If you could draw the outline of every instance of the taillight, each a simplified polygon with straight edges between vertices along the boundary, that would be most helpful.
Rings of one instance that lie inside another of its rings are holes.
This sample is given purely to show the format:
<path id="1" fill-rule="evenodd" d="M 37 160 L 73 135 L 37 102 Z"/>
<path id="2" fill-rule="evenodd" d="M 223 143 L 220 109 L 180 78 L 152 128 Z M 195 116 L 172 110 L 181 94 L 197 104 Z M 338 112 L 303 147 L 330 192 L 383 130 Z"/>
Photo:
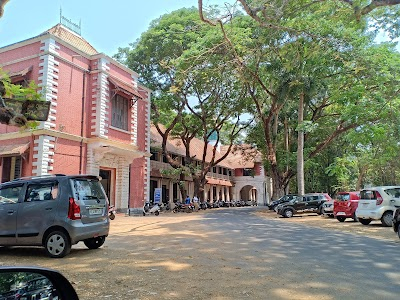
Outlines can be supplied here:
<path id="1" fill-rule="evenodd" d="M 383 200 L 383 199 L 379 192 L 376 191 L 375 194 L 376 192 L 376 205 L 378 205 L 382 204 Z"/>
<path id="2" fill-rule="evenodd" d="M 71 197 L 69 200 L 69 204 L 68 217 L 69 219 L 74 220 L 81 219 L 80 208 L 78 204 L 76 203 L 75 199 Z"/>

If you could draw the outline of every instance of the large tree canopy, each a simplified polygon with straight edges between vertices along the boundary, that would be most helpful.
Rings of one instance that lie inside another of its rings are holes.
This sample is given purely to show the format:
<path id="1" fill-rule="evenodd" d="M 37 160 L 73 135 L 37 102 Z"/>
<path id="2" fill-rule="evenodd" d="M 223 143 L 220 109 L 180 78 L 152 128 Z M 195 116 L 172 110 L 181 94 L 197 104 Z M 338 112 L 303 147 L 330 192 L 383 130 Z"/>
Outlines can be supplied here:
<path id="1" fill-rule="evenodd" d="M 341 1 L 239 1 L 253 22 L 235 14 L 230 10 L 218 18 L 206 16 L 202 10 L 202 1 L 199 1 L 200 17 L 204 22 L 219 28 L 225 37 L 226 45 L 231 46 L 232 60 L 236 62 L 236 70 L 246 84 L 254 103 L 254 113 L 261 124 L 264 140 L 259 146 L 265 145 L 266 156 L 274 186 L 274 193 L 281 193 L 296 172 L 295 166 L 301 164 L 303 150 L 306 160 L 317 156 L 340 136 L 360 126 L 371 125 L 386 116 L 392 108 L 398 106 L 398 85 L 399 57 L 391 44 L 375 46 L 373 42 L 374 34 L 367 19 L 359 20 L 354 18 L 354 11 L 348 9 L 348 4 Z M 291 145 L 297 148 L 298 158 L 293 167 L 288 160 L 292 152 Z M 305 144 L 291 142 L 290 133 L 304 138 Z"/>
<path id="2" fill-rule="evenodd" d="M 0 0 L 0 18 L 3 16 L 4 12 L 4 8 L 5 4 L 10 0 Z"/>
<path id="3" fill-rule="evenodd" d="M 206 175 L 212 167 L 222 161 L 229 153 L 235 140 L 248 123 L 242 122 L 241 115 L 245 107 L 246 94 L 244 86 L 235 75 L 235 70 L 229 60 L 221 59 L 226 51 L 222 34 L 217 30 L 206 25 L 199 20 L 197 9 L 192 8 L 180 10 L 167 14 L 152 22 L 149 30 L 142 34 L 139 40 L 126 48 L 121 48 L 115 57 L 119 60 L 140 73 L 140 81 L 153 90 L 151 119 L 163 139 L 162 146 L 163 152 L 171 166 L 177 170 L 182 182 L 186 173 L 192 176 L 195 186 L 195 193 L 202 199 L 204 186 L 206 182 Z M 175 158 L 168 151 L 166 147 L 168 138 L 177 138 L 185 148 L 186 153 L 184 162 Z M 199 138 L 205 143 L 200 155 L 193 153 L 193 138 Z M 223 153 L 218 153 L 218 144 L 223 138 L 228 147 L 227 151 Z M 210 156 L 208 141 L 212 134 L 217 140 Z M 182 196 L 187 192 L 182 189 Z"/>

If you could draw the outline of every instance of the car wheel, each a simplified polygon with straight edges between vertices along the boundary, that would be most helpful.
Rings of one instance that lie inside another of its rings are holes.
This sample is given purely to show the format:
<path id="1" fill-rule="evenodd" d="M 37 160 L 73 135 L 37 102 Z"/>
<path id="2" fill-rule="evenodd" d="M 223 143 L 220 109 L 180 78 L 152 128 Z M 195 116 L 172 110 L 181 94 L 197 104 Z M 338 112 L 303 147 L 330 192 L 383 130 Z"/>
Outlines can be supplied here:
<path id="1" fill-rule="evenodd" d="M 65 256 L 69 253 L 71 249 L 71 245 L 69 239 L 65 233 L 61 231 L 52 231 L 54 232 L 50 232 L 46 238 L 44 247 L 48 256 L 55 258 L 61 258 Z"/>
<path id="2" fill-rule="evenodd" d="M 96 249 L 100 247 L 104 244 L 105 240 L 105 236 L 99 236 L 101 237 L 92 238 L 85 240 L 84 239 L 84 244 L 85 244 L 87 248 L 92 249 Z"/>
<path id="3" fill-rule="evenodd" d="M 393 218 L 393 213 L 390 211 L 386 211 L 381 218 L 381 220 L 382 224 L 386 227 L 388 227 L 392 226 Z"/>
<path id="4" fill-rule="evenodd" d="M 318 215 L 322 215 L 324 212 L 324 208 L 321 206 L 320 206 L 317 212 Z"/>
<path id="5" fill-rule="evenodd" d="M 372 220 L 368 219 L 365 219 L 359 218 L 359 222 L 364 225 L 369 225 L 370 224 Z"/>
<path id="6" fill-rule="evenodd" d="M 336 217 L 339 222 L 344 222 L 346 219 L 346 217 L 338 216 Z"/>
<path id="7" fill-rule="evenodd" d="M 293 211 L 291 209 L 288 209 L 284 210 L 282 215 L 287 218 L 291 218 L 293 215 Z"/>
<path id="8" fill-rule="evenodd" d="M 110 220 L 114 220 L 115 218 L 115 214 L 110 214 L 109 217 Z"/>

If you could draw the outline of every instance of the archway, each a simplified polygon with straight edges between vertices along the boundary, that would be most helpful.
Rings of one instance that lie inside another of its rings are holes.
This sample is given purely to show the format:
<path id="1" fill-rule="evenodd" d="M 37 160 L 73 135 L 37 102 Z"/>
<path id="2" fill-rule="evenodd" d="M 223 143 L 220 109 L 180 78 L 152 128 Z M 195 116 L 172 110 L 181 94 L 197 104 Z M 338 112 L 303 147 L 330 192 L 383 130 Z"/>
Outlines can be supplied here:
<path id="1" fill-rule="evenodd" d="M 257 199 L 258 195 L 257 190 L 254 186 L 248 185 L 247 185 L 243 187 L 242 188 L 240 191 L 240 199 L 246 202 L 248 202 L 249 205 L 251 203 L 249 202 L 257 203 Z"/>

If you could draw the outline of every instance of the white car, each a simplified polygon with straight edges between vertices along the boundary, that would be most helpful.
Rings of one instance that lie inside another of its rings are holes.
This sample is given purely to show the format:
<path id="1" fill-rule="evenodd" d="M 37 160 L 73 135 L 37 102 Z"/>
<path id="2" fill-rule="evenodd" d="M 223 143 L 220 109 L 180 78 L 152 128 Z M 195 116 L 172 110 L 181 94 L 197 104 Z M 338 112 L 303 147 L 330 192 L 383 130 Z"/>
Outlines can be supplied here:
<path id="1" fill-rule="evenodd" d="M 322 209 L 321 211 L 322 215 L 331 217 L 331 218 L 335 215 L 333 214 L 334 202 L 336 200 L 332 199 L 327 201 L 322 205 Z"/>
<path id="2" fill-rule="evenodd" d="M 396 209 L 396 207 L 400 207 L 400 186 L 381 186 L 379 187 L 374 187 L 368 188 L 361 190 L 360 194 L 360 198 L 356 212 L 356 216 L 363 225 L 367 225 L 373 220 L 380 220 L 384 226 L 392 226 L 393 214 Z"/>

